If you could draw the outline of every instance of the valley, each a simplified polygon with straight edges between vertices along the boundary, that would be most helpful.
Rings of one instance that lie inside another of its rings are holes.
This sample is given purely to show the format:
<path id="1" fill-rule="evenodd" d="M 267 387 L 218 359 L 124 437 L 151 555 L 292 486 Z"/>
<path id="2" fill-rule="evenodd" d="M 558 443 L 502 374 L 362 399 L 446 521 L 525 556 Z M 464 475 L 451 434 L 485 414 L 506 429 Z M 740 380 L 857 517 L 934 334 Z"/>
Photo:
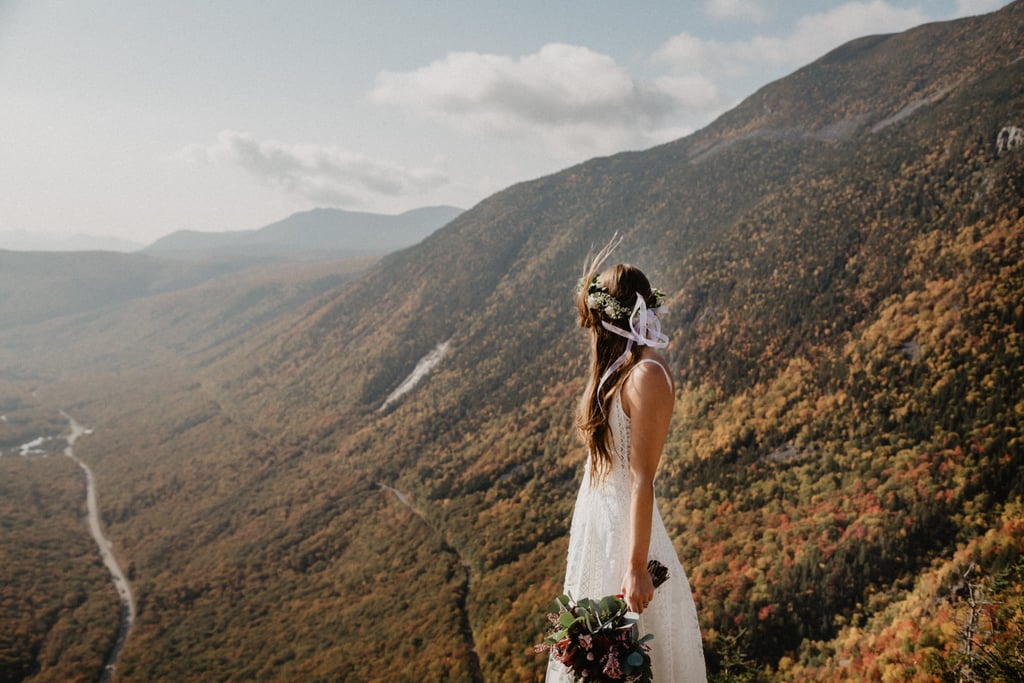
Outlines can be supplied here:
<path id="1" fill-rule="evenodd" d="M 583 461 L 571 417 L 585 374 L 586 341 L 575 325 L 572 293 L 587 253 L 619 231 L 626 237 L 616 259 L 639 264 L 667 294 L 668 360 L 676 375 L 676 409 L 657 481 L 660 510 L 694 589 L 712 681 L 951 680 L 969 670 L 1013 681 L 1013 653 L 1024 641 L 1024 433 L 1024 151 L 998 148 L 1001 129 L 1024 125 L 1024 2 L 996 13 L 852 42 L 762 90 L 703 130 L 657 148 L 600 158 L 498 192 L 409 248 L 367 259 L 273 264 L 186 281 L 195 263 L 158 272 L 175 287 L 128 297 L 104 257 L 25 271 L 21 296 L 0 300 L 8 322 L 0 329 L 0 556 L 9 560 L 2 575 L 0 666 L 9 680 L 97 680 L 117 641 L 120 599 L 82 524 L 87 496 L 80 470 L 70 459 L 11 454 L 36 437 L 68 435 L 61 409 L 92 430 L 73 450 L 100 482 L 99 517 L 121 568 L 132 567 L 136 615 L 113 681 L 184 680 L 539 681 L 545 662 L 533 650 L 545 626 L 544 608 L 561 589 L 571 508 Z M 758 130 L 835 130 L 843 135 L 755 135 Z"/>

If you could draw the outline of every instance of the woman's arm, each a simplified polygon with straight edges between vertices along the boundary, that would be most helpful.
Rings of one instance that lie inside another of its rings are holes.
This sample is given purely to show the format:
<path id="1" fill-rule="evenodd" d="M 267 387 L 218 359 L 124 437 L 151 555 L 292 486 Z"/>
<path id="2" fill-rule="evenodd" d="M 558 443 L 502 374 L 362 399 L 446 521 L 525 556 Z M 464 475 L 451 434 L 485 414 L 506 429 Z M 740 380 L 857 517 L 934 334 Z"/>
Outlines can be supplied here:
<path id="1" fill-rule="evenodd" d="M 674 392 L 663 370 L 650 362 L 635 367 L 622 387 L 623 405 L 631 422 L 630 460 L 631 482 L 630 523 L 631 527 L 629 565 L 623 578 L 622 593 L 631 610 L 641 613 L 653 597 L 654 589 L 647 567 L 654 501 L 654 479 L 668 431 L 674 403 Z M 660 357 L 652 356 L 662 363 Z"/>

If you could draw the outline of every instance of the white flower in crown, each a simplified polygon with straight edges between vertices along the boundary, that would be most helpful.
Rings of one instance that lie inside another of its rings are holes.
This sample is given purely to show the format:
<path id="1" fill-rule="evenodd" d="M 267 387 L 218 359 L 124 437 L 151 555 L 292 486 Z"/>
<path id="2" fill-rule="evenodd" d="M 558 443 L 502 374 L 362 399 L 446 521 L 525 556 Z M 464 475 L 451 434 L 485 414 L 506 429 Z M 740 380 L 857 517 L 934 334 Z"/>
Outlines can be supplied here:
<path id="1" fill-rule="evenodd" d="M 624 319 L 630 315 L 630 310 L 621 305 L 619 301 L 606 292 L 599 292 L 588 295 L 587 304 L 590 309 L 603 312 L 606 317 L 613 320 Z"/>
<path id="2" fill-rule="evenodd" d="M 627 307 L 609 293 L 607 289 L 598 283 L 598 275 L 595 275 L 589 284 L 587 301 L 588 309 L 603 312 L 605 316 L 611 320 L 627 320 L 633 312 L 633 307 Z M 652 294 L 655 301 L 651 308 L 656 309 L 661 308 L 665 293 L 661 290 L 653 287 Z M 578 290 L 582 288 L 584 282 L 580 281 Z"/>

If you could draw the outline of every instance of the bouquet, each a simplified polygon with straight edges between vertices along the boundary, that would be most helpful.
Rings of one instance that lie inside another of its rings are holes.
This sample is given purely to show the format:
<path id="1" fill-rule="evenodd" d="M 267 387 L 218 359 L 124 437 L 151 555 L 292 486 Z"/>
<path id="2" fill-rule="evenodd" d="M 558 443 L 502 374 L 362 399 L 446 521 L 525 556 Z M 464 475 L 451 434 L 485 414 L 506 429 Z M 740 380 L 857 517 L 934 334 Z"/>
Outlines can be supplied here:
<path id="1" fill-rule="evenodd" d="M 566 666 L 574 680 L 592 682 L 621 681 L 628 683 L 652 683 L 651 661 L 646 643 L 653 638 L 653 634 L 639 635 L 637 625 L 638 615 L 630 611 L 621 595 L 607 596 L 597 600 L 583 598 L 574 601 L 570 595 L 562 594 L 549 606 L 548 617 L 552 625 L 544 641 L 536 647 L 537 652 L 551 651 L 553 657 Z M 657 587 L 668 578 L 666 568 L 655 560 L 647 566 Z"/>

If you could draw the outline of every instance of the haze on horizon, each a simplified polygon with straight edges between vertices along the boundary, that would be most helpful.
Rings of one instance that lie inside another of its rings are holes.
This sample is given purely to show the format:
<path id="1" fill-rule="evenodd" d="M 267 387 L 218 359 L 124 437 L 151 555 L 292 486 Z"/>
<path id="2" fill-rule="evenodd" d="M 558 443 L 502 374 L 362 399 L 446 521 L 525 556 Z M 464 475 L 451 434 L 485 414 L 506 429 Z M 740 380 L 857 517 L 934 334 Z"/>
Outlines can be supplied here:
<path id="1" fill-rule="evenodd" d="M 176 230 L 216 231 L 258 228 L 295 212 L 320 206 L 393 214 L 422 206 L 446 204 L 466 208 L 512 183 L 551 173 L 592 157 L 652 146 L 690 134 L 758 89 L 851 39 L 999 9 L 1007 0 L 733 0 L 651 1 L 640 10 L 605 1 L 558 6 L 533 0 L 517 4 L 397 1 L 340 3 L 312 0 L 300 6 L 277 1 L 255 5 L 239 0 L 169 3 L 62 3 L 51 0 L 0 0 L 0 155 L 0 234 L 18 231 L 33 238 L 57 241 L 85 233 L 145 244 Z"/>

